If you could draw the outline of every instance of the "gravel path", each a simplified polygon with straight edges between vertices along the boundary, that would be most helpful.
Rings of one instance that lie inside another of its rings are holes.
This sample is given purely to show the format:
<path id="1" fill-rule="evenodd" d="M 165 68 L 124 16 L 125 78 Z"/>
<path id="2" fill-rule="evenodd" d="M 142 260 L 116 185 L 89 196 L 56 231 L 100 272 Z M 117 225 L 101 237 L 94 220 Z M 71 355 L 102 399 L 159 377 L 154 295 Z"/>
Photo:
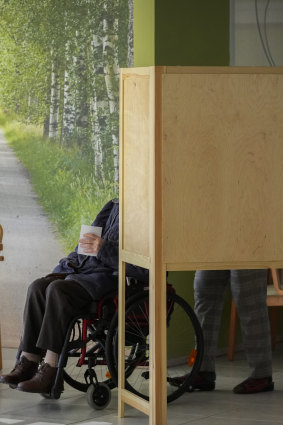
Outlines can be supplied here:
<path id="1" fill-rule="evenodd" d="M 38 201 L 37 195 L 33 191 L 28 172 L 16 158 L 12 149 L 7 144 L 0 128 L 0 223 L 3 227 L 4 233 L 3 243 L 4 245 L 3 254 L 5 258 L 4 262 L 0 262 L 0 318 L 2 342 L 2 346 L 9 347 L 17 347 L 20 334 L 23 309 L 27 287 L 35 278 L 43 276 L 50 272 L 64 254 L 58 241 L 54 230 Z"/>

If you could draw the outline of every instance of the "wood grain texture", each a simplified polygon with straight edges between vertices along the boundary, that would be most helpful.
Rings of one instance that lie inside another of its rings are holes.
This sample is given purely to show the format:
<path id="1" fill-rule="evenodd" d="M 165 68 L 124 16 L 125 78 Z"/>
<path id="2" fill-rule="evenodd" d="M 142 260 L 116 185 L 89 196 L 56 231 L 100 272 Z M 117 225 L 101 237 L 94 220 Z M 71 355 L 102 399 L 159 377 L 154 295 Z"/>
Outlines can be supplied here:
<path id="1" fill-rule="evenodd" d="M 283 107 L 283 75 L 255 74 L 213 74 L 173 75 L 165 74 L 163 78 L 163 154 L 162 158 L 164 182 L 163 191 L 163 243 L 164 263 L 213 263 L 216 269 L 230 264 L 233 268 L 242 267 L 248 268 L 254 263 L 283 262 L 283 222 L 282 218 L 283 204 L 282 188 L 283 176 L 283 122 L 281 118 Z"/>
<path id="2" fill-rule="evenodd" d="M 283 68 L 230 68 L 151 67 L 143 68 L 125 69 L 121 71 L 120 150 L 120 294 L 124 294 L 124 263 L 129 262 L 149 268 L 150 274 L 150 400 L 149 406 L 125 393 L 123 379 L 119 385 L 119 403 L 120 417 L 124 415 L 124 403 L 128 403 L 149 414 L 151 425 L 165 425 L 167 421 L 166 386 L 166 270 L 177 270 L 251 268 L 283 268 L 283 145 L 282 141 L 283 125 L 281 117 L 283 109 Z M 119 333 L 122 333 L 124 310 L 120 315 Z M 123 349 L 123 337 L 121 337 L 119 350 Z M 120 305 L 123 311 L 123 300 Z"/>
<path id="3" fill-rule="evenodd" d="M 149 157 L 150 153 L 149 126 L 149 99 L 150 93 L 148 76 L 134 76 L 130 78 L 123 79 L 123 92 L 122 97 L 124 106 L 121 118 L 123 122 L 122 146 L 123 154 L 122 161 L 120 165 L 122 167 L 123 191 L 124 224 L 123 243 L 123 249 L 145 256 L 149 256 L 149 190 L 150 186 L 149 175 Z"/>

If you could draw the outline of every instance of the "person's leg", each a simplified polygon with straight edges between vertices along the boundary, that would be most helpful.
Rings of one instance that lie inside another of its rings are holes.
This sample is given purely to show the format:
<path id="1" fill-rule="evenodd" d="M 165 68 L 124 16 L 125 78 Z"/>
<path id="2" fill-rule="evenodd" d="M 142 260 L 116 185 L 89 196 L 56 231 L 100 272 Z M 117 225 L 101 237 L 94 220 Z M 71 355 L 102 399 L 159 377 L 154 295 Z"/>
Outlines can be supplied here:
<path id="1" fill-rule="evenodd" d="M 89 294 L 79 283 L 72 280 L 54 280 L 48 287 L 46 291 L 46 300 L 45 311 L 40 331 L 36 344 L 39 349 L 46 351 L 45 363 L 40 367 L 38 371 L 31 379 L 21 382 L 17 385 L 17 389 L 22 391 L 38 393 L 49 393 L 53 387 L 57 371 L 57 359 L 62 349 L 69 324 L 75 316 L 82 314 L 92 300 Z"/>
<path id="2" fill-rule="evenodd" d="M 36 346 L 42 351 L 49 350 L 59 354 L 61 352 L 69 324 L 74 317 L 84 312 L 85 310 L 92 300 L 89 294 L 79 283 L 70 279 L 68 280 L 54 280 L 49 286 L 46 291 L 46 306 L 41 326 L 36 343 Z"/>
<path id="3" fill-rule="evenodd" d="M 266 391 L 273 389 L 272 377 L 272 357 L 268 309 L 266 304 L 267 284 L 267 270 L 231 270 L 231 288 L 232 294 L 237 310 L 240 322 L 245 353 L 251 371 L 250 376 L 245 385 L 241 384 L 234 388 L 234 392 L 243 393 Z"/>
<path id="4" fill-rule="evenodd" d="M 217 351 L 217 347 L 224 299 L 225 290 L 229 281 L 230 273 L 229 271 L 216 271 L 197 271 L 195 275 L 194 284 L 194 295 L 195 303 L 194 308 L 202 329 L 204 340 L 204 355 L 201 370 L 211 371 L 215 371 L 215 358 Z"/>
<path id="5" fill-rule="evenodd" d="M 49 285 L 54 281 L 54 277 L 46 277 L 35 280 L 29 287 L 27 293 L 23 316 L 23 328 L 21 338 L 20 348 L 22 352 L 31 353 L 37 354 L 41 356 L 44 354 L 44 351 L 37 346 L 37 340 L 40 333 L 41 328 L 43 320 L 45 314 L 46 300 L 46 292 Z"/>
<path id="6" fill-rule="evenodd" d="M 42 351 L 35 346 L 41 325 L 45 307 L 45 293 L 46 289 L 52 280 L 52 278 L 41 278 L 34 281 L 28 288 L 23 318 L 23 330 L 19 350 L 21 353 L 20 357 L 16 362 L 15 366 L 12 371 L 8 374 L 0 376 L 0 382 L 9 384 L 11 388 L 15 388 L 19 382 L 30 379 L 36 372 L 42 356 Z"/>
<path id="7" fill-rule="evenodd" d="M 230 271 L 197 271 L 195 275 L 194 284 L 195 312 L 201 325 L 204 339 L 204 354 L 200 372 L 195 381 L 193 387 L 200 390 L 213 390 L 215 387 L 215 358 L 217 351 L 218 340 L 225 292 L 230 276 Z"/>

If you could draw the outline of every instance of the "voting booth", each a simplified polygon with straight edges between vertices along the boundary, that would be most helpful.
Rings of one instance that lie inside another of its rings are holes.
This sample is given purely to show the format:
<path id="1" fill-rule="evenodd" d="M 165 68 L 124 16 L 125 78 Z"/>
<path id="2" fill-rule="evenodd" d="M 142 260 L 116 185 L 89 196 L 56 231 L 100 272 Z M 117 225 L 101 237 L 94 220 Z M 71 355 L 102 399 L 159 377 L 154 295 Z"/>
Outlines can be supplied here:
<path id="1" fill-rule="evenodd" d="M 283 268 L 283 68 L 203 67 L 147 67 L 121 70 L 120 92 L 120 204 L 119 341 L 120 345 L 119 376 L 119 415 L 124 416 L 124 405 L 128 404 L 148 414 L 152 425 L 165 425 L 167 421 L 166 384 L 166 271 L 218 269 Z M 125 389 L 123 344 L 124 340 L 125 282 L 125 262 L 150 269 L 150 402 L 141 399 Z"/>

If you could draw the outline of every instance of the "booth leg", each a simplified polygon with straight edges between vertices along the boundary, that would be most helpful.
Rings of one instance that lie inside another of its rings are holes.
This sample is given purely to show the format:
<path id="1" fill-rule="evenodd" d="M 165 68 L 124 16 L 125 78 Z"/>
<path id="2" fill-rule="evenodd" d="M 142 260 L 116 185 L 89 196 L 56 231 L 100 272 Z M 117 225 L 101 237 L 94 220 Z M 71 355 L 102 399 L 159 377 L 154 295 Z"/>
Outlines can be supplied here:
<path id="1" fill-rule="evenodd" d="M 118 415 L 120 418 L 124 417 L 125 404 L 122 398 L 122 392 L 125 387 L 125 354 L 124 350 L 125 342 L 125 262 L 121 261 L 119 263 L 119 296 L 118 317 L 119 329 L 118 336 L 119 340 L 118 343 L 119 347 L 118 360 Z"/>
<path id="2" fill-rule="evenodd" d="M 150 398 L 150 404 L 149 408 L 150 414 L 150 425 L 163 425 L 167 424 L 167 353 L 166 308 L 166 272 L 165 267 L 162 266 L 154 269 L 150 269 L 150 287 L 149 291 L 150 319 Z"/>

